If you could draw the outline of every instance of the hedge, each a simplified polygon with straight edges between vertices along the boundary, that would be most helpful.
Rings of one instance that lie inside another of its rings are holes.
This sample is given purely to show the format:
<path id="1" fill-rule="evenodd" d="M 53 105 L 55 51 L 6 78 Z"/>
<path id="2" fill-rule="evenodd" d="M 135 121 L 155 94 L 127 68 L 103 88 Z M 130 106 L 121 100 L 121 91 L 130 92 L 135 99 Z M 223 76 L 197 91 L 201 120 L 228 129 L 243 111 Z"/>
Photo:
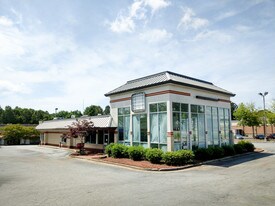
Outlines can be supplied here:
<path id="1" fill-rule="evenodd" d="M 135 161 L 144 159 L 145 151 L 143 147 L 141 146 L 132 146 L 128 147 L 128 154 L 130 159 L 135 160 Z"/>
<path id="2" fill-rule="evenodd" d="M 128 152 L 128 146 L 127 146 L 120 144 L 114 144 L 111 148 L 111 156 L 115 158 L 127 158 L 129 157 Z"/>
<path id="3" fill-rule="evenodd" d="M 250 142 L 243 140 L 242 140 L 237 143 L 237 144 L 242 146 L 244 151 L 247 152 L 253 152 L 255 148 L 253 144 Z"/>
<path id="4" fill-rule="evenodd" d="M 167 152 L 163 154 L 163 159 L 164 163 L 168 165 L 179 166 L 184 165 L 193 161 L 194 157 L 194 153 L 190 150 L 179 150 L 177 151 L 171 152 Z"/>
<path id="5" fill-rule="evenodd" d="M 160 163 L 162 159 L 163 151 L 161 149 L 153 148 L 154 149 L 149 148 L 145 150 L 145 156 L 146 160 L 147 160 L 154 164 L 158 164 Z"/>

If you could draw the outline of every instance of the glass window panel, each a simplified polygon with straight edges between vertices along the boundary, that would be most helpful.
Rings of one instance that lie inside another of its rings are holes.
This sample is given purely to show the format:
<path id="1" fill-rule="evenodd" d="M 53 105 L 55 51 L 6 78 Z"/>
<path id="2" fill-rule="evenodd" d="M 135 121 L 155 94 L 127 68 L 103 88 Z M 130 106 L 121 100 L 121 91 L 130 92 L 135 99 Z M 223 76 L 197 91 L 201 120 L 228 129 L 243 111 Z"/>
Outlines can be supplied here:
<path id="1" fill-rule="evenodd" d="M 197 105 L 191 105 L 191 112 L 193 113 L 197 113 L 198 112 Z"/>
<path id="2" fill-rule="evenodd" d="M 133 115 L 133 123 L 132 121 L 133 126 L 132 124 L 133 130 L 133 142 L 139 142 L 140 138 L 140 116 L 138 115 Z"/>
<path id="3" fill-rule="evenodd" d="M 182 147 L 183 149 L 187 149 L 188 141 L 188 136 L 189 126 L 188 113 L 182 113 L 181 118 L 181 131 Z"/>
<path id="4" fill-rule="evenodd" d="M 206 125 L 207 129 L 206 127 L 207 131 L 207 135 L 208 145 L 213 145 L 214 141 L 213 143 L 213 131 L 212 116 L 212 111 L 211 107 L 206 107 L 206 113 L 207 127 Z"/>
<path id="5" fill-rule="evenodd" d="M 172 106 L 173 111 L 180 111 L 180 103 L 174 103 L 173 101 Z"/>
<path id="6" fill-rule="evenodd" d="M 151 114 L 150 117 L 150 130 L 151 138 L 151 142 L 155 142 L 155 143 L 159 142 L 158 137 L 159 139 L 158 134 L 158 114 Z"/>
<path id="7" fill-rule="evenodd" d="M 125 142 L 127 140 L 129 140 L 130 134 L 130 116 L 125 116 L 124 119 L 124 138 Z"/>
<path id="8" fill-rule="evenodd" d="M 204 106 L 198 105 L 198 113 L 204 113 Z"/>
<path id="9" fill-rule="evenodd" d="M 123 116 L 119 116 L 118 119 L 118 126 L 119 140 L 122 141 L 124 140 L 124 131 L 123 127 L 124 125 L 124 121 L 122 120 L 124 120 Z"/>
<path id="10" fill-rule="evenodd" d="M 142 142 L 146 142 L 148 141 L 147 134 L 147 116 L 146 114 L 142 114 L 141 116 L 140 114 L 140 141 Z"/>
<path id="11" fill-rule="evenodd" d="M 181 104 L 181 112 L 188 112 L 189 111 L 188 108 L 188 104 Z"/>
<path id="12" fill-rule="evenodd" d="M 104 131 L 100 130 L 98 132 L 98 144 L 103 144 L 103 132 Z"/>
<path id="13" fill-rule="evenodd" d="M 199 147 L 203 147 L 207 146 L 205 144 L 205 115 L 203 114 L 198 114 L 198 128 L 199 134 L 198 132 L 199 136 L 198 140 L 199 142 Z"/>
<path id="14" fill-rule="evenodd" d="M 219 128 L 218 123 L 219 125 L 218 118 L 218 108 L 214 107 L 212 107 L 212 112 L 213 128 L 213 133 L 214 145 L 219 145 Z"/>
<path id="15" fill-rule="evenodd" d="M 162 143 L 166 143 L 167 141 L 167 114 L 165 113 L 160 113 L 159 116 L 159 130 L 160 142 Z"/>
<path id="16" fill-rule="evenodd" d="M 173 131 L 180 131 L 180 113 L 178 113 L 174 112 L 173 115 Z"/>
<path id="17" fill-rule="evenodd" d="M 196 146 L 198 146 L 198 115 L 195 113 L 194 112 L 191 116 L 191 120 L 192 136 L 192 144 Z"/>
<path id="18" fill-rule="evenodd" d="M 124 114 L 127 114 L 125 115 L 130 114 L 130 107 L 126 107 L 125 109 L 124 107 Z"/>
<path id="19" fill-rule="evenodd" d="M 150 112 L 157 112 L 157 104 L 150 104 Z"/>
<path id="20" fill-rule="evenodd" d="M 123 115 L 123 108 L 118 108 L 118 115 Z"/>
<path id="21" fill-rule="evenodd" d="M 167 111 L 167 104 L 165 103 L 158 103 L 158 106 L 159 112 L 166 111 Z"/>

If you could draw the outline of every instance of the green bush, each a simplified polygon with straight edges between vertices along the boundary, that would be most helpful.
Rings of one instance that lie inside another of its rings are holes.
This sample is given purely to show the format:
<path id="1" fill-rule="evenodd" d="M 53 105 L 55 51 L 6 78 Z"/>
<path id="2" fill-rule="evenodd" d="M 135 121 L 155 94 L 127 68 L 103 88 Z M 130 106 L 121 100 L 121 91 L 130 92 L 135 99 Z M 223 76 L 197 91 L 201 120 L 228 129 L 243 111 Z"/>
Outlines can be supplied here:
<path id="1" fill-rule="evenodd" d="M 243 140 L 242 140 L 237 143 L 237 144 L 241 145 L 245 151 L 249 152 L 253 152 L 255 148 L 253 144 L 250 142 Z"/>
<path id="2" fill-rule="evenodd" d="M 113 143 L 110 144 L 105 147 L 105 152 L 108 156 L 109 157 L 113 156 L 112 155 L 112 149 L 115 144 Z"/>
<path id="3" fill-rule="evenodd" d="M 130 158 L 131 159 L 136 160 L 134 161 L 141 160 L 144 158 L 145 151 L 143 147 L 141 146 L 131 146 L 129 147 L 128 148 L 128 154 Z"/>
<path id="4" fill-rule="evenodd" d="M 224 156 L 232 156 L 236 154 L 236 153 L 233 146 L 231 145 L 223 145 L 222 147 L 224 151 Z"/>
<path id="5" fill-rule="evenodd" d="M 234 146 L 233 146 L 236 153 L 236 154 L 240 154 L 244 153 L 244 147 L 240 144 L 234 144 Z"/>
<path id="6" fill-rule="evenodd" d="M 195 159 L 199 160 L 203 160 L 203 161 L 212 159 L 213 157 L 213 152 L 214 152 L 212 148 L 210 147 L 208 148 L 199 148 L 194 151 L 195 157 Z"/>
<path id="7" fill-rule="evenodd" d="M 127 146 L 120 144 L 114 144 L 111 148 L 111 156 L 115 158 L 126 158 L 130 157 L 128 155 L 128 146 Z"/>
<path id="8" fill-rule="evenodd" d="M 146 160 L 147 160 L 154 164 L 158 164 L 160 163 L 162 159 L 163 151 L 160 149 L 155 148 L 151 149 L 150 150 L 149 148 L 145 150 L 145 154 Z"/>
<path id="9" fill-rule="evenodd" d="M 216 159 L 221 158 L 224 156 L 224 149 L 220 147 L 211 147 L 213 148 L 209 148 L 207 149 L 212 149 L 213 152 L 212 159 Z"/>
<path id="10" fill-rule="evenodd" d="M 184 165 L 193 161 L 194 157 L 194 153 L 192 151 L 188 150 L 178 150 L 180 151 L 168 152 L 164 153 L 163 155 L 163 159 L 165 163 L 165 164 L 169 165 L 178 166 Z"/>

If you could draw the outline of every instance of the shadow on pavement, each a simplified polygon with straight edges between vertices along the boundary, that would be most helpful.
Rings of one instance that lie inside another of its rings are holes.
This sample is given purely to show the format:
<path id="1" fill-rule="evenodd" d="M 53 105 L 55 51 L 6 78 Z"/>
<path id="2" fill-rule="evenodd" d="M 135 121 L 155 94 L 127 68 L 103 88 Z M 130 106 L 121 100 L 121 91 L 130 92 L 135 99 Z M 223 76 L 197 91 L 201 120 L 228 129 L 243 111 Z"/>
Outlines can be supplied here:
<path id="1" fill-rule="evenodd" d="M 242 156 L 230 158 L 230 159 L 218 161 L 216 162 L 207 163 L 206 165 L 210 165 L 224 167 L 229 167 L 237 165 L 251 161 L 252 161 L 263 158 L 268 157 L 274 155 L 273 153 L 265 153 L 267 152 L 259 153 L 256 152 L 254 153 Z"/>

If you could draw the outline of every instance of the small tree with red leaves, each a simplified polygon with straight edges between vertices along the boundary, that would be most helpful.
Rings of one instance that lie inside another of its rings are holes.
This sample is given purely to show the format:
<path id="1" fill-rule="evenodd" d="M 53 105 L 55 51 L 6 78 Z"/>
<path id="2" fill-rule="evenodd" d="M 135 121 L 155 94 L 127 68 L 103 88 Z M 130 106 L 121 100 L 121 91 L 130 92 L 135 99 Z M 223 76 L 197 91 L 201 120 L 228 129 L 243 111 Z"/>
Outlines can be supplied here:
<path id="1" fill-rule="evenodd" d="M 88 136 L 89 132 L 91 132 L 94 128 L 94 124 L 92 121 L 83 119 L 84 120 L 77 120 L 70 125 L 68 125 L 69 131 L 67 138 L 78 138 L 79 136 L 80 140 L 79 151 L 80 154 L 84 154 L 84 138 Z"/>

